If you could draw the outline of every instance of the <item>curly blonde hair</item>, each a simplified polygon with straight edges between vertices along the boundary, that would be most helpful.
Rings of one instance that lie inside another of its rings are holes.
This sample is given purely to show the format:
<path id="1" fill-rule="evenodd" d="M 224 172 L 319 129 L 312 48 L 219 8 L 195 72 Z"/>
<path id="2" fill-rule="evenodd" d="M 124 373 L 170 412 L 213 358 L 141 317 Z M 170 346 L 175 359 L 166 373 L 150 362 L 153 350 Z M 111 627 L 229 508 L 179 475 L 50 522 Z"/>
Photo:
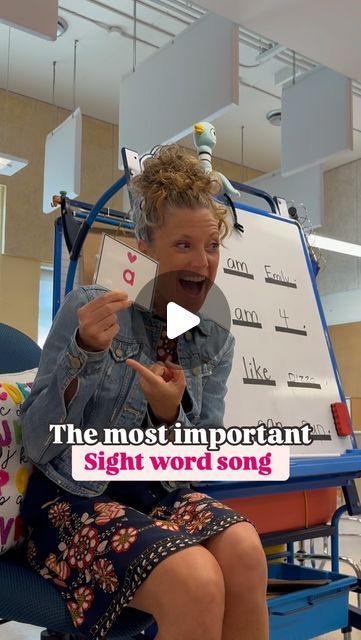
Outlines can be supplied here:
<path id="1" fill-rule="evenodd" d="M 187 208 L 191 209 L 204 208 L 210 211 L 218 222 L 218 227 L 221 241 L 225 238 L 229 231 L 226 219 L 228 212 L 226 207 L 216 202 L 211 193 L 212 184 L 210 175 L 205 173 L 197 158 L 188 153 L 176 144 L 158 147 L 152 158 L 145 160 L 142 173 L 132 179 L 130 187 L 133 199 L 132 204 L 136 238 L 151 242 L 152 229 L 163 226 L 165 213 L 175 208 Z"/>

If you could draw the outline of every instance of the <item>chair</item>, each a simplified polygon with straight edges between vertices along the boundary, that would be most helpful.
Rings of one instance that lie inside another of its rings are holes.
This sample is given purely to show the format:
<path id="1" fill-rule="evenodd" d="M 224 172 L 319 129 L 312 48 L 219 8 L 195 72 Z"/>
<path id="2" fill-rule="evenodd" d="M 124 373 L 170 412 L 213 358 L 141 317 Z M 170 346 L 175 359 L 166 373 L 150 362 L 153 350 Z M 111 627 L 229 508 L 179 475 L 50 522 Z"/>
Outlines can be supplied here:
<path id="1" fill-rule="evenodd" d="M 42 633 L 43 638 L 51 640 L 79 640 L 82 636 L 76 632 L 65 604 L 57 590 L 43 578 L 30 570 L 22 560 L 21 555 L 18 551 L 11 550 L 0 557 L 0 625 L 10 621 L 15 621 L 42 627 L 46 627 L 47 631 Z M 41 349 L 32 339 L 16 329 L 0 322 L 0 373 L 14 373 L 37 367 L 40 359 Z M 106 640 L 145 640 L 145 636 L 139 634 L 154 623 L 152 616 L 141 611 L 130 608 L 126 608 L 108 636 Z"/>

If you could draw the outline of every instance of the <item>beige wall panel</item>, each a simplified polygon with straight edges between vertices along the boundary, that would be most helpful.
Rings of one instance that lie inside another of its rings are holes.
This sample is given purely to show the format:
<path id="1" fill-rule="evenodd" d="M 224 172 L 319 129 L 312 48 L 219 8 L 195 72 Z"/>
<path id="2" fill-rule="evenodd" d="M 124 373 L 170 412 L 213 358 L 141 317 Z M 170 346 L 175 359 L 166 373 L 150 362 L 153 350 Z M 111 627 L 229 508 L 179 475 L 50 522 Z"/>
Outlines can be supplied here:
<path id="1" fill-rule="evenodd" d="M 60 211 L 48 215 L 42 214 L 44 155 L 46 136 L 69 115 L 68 111 L 54 107 L 49 104 L 15 94 L 0 91 L 0 113 L 6 113 L 6 138 L 1 143 L 1 151 L 25 158 L 29 161 L 29 166 L 10 177 L 3 177 L 1 182 L 7 185 L 6 237 L 5 254 L 53 262 L 53 221 Z M 117 128 L 113 125 L 83 116 L 82 166 L 81 175 L 81 191 L 79 199 L 92 203 L 121 175 L 117 167 Z M 121 210 L 122 197 L 119 193 L 108 205 Z"/>
<path id="2" fill-rule="evenodd" d="M 361 397 L 354 397 L 350 398 L 351 406 L 351 417 L 354 430 L 357 431 L 356 438 L 357 445 L 361 450 Z M 358 489 L 359 496 L 361 497 L 361 478 L 356 479 L 356 485 Z"/>
<path id="3" fill-rule="evenodd" d="M 3 177 L 2 182 L 7 185 L 6 239 L 5 252 L 10 255 L 33 258 L 43 261 L 53 261 L 53 221 L 58 213 L 46 215 L 42 213 L 42 202 L 45 142 L 47 135 L 70 115 L 68 111 L 37 100 L 0 90 L 0 111 L 6 121 L 6 135 L 0 146 L 4 152 L 26 158 L 29 162 L 29 166 L 10 177 Z M 80 200 L 94 203 L 99 197 L 121 174 L 117 168 L 118 140 L 117 128 L 113 125 L 84 116 L 83 123 L 81 186 Z M 221 171 L 230 179 L 247 180 L 260 175 L 258 171 L 219 159 L 214 157 L 214 169 Z M 120 191 L 109 203 L 111 208 L 122 209 L 122 194 Z"/>
<path id="4" fill-rule="evenodd" d="M 351 409 L 351 414 L 353 426 L 356 431 L 361 431 L 361 397 L 350 397 Z M 361 435 L 356 437 L 360 447 L 361 447 Z"/>
<path id="5" fill-rule="evenodd" d="M 214 157 L 212 163 L 213 169 L 218 171 L 224 174 L 229 180 L 233 180 L 242 183 L 255 178 L 263 174 L 263 172 L 256 170 L 246 166 L 242 166 L 225 160 Z"/>
<path id="6" fill-rule="evenodd" d="M 361 160 L 357 160 L 355 163 L 356 167 L 356 205 L 355 209 L 356 229 L 356 233 L 355 237 L 353 241 L 361 244 L 361 218 L 360 214 L 361 206 Z M 359 258 L 358 263 L 358 287 L 361 287 L 361 261 Z"/>
<path id="7" fill-rule="evenodd" d="M 246 182 L 259 176 L 264 174 L 262 172 L 252 168 L 224 160 L 213 155 L 212 160 L 212 169 L 222 173 L 230 180 L 241 182 Z M 185 147 L 185 150 L 195 155 L 197 154 L 194 148 L 190 149 Z"/>
<path id="8" fill-rule="evenodd" d="M 361 186 L 360 182 L 361 162 L 355 161 L 325 172 L 324 177 L 324 203 L 325 210 L 324 223 L 319 231 L 321 235 L 333 237 L 345 241 L 361 243 L 361 230 L 359 216 L 361 204 Z M 328 252 L 323 252 L 324 263 L 318 278 L 318 285 L 321 295 L 358 288 L 361 286 L 361 259 L 345 255 Z"/>
<path id="9" fill-rule="evenodd" d="M 38 261 L 29 259 L 22 259 L 10 256 L 0 256 L 0 321 L 15 327 L 36 340 L 38 333 L 39 284 L 40 272 L 40 264 Z"/>
<path id="10" fill-rule="evenodd" d="M 358 288 L 360 286 L 358 276 L 360 258 L 344 254 L 326 251 L 322 251 L 322 255 L 319 274 L 317 278 L 318 289 L 321 296 L 339 292 Z M 327 236 L 326 232 L 324 235 Z"/>
<path id="11" fill-rule="evenodd" d="M 121 173 L 117 168 L 116 158 L 117 148 L 115 145 L 114 134 L 115 127 L 110 124 L 86 117 L 83 117 L 81 186 L 81 192 L 78 199 L 90 203 L 95 203 L 104 192 L 120 177 Z M 121 211 L 122 205 L 122 194 L 118 192 L 106 205 L 110 207 Z"/>
<path id="12" fill-rule="evenodd" d="M 355 235 L 357 228 L 356 218 L 357 208 L 357 162 L 351 162 L 324 173 L 325 203 L 326 216 L 322 228 L 322 234 L 333 236 L 346 241 L 355 242 Z"/>
<path id="13" fill-rule="evenodd" d="M 345 395 L 350 398 L 352 423 L 355 431 L 361 431 L 361 323 L 350 323 L 348 324 L 336 325 L 329 327 L 329 331 Z M 361 497 L 361 478 L 355 481 Z M 361 449 L 361 435 L 356 435 L 357 446 Z"/>
<path id="14" fill-rule="evenodd" d="M 5 126 L 5 135 L 0 142 L 0 151 L 25 158 L 29 161 L 29 166 L 10 177 L 0 176 L 0 183 L 7 186 L 5 238 L 5 256 L 0 256 L 0 310 L 1 320 L 15 326 L 36 339 L 37 335 L 40 262 L 53 262 L 53 224 L 60 210 L 48 215 L 42 214 L 44 158 L 46 136 L 69 116 L 68 111 L 34 99 L 0 90 L 0 114 Z M 116 126 L 83 116 L 82 160 L 80 200 L 95 203 L 100 196 L 121 174 L 117 168 L 118 145 L 118 132 Z M 94 230 L 87 241 L 82 260 L 82 269 L 84 273 L 84 282 L 92 282 L 100 231 Z M 230 179 L 243 181 L 261 174 L 257 171 L 214 158 L 214 168 L 222 172 Z M 122 210 L 123 195 L 121 191 L 108 203 L 111 208 Z M 132 244 L 135 240 L 126 235 L 126 241 Z M 120 233 L 106 227 L 108 233 Z"/>
<path id="15" fill-rule="evenodd" d="M 329 331 L 345 394 L 350 397 L 361 397 L 361 323 L 352 323 L 348 324 L 336 325 L 329 327 Z"/>
<path id="16" fill-rule="evenodd" d="M 3 177 L 2 182 L 7 185 L 7 202 L 5 236 L 5 251 L 8 255 L 50 260 L 52 251 L 52 215 L 46 216 L 42 214 L 43 169 L 45 138 L 47 134 L 53 127 L 53 121 L 51 107 L 45 103 L 9 93 L 7 97 L 4 92 L 0 92 L 1 110 L 6 106 L 7 120 L 6 140 L 0 146 L 6 153 L 25 158 L 29 161 L 29 165 L 11 177 Z"/>

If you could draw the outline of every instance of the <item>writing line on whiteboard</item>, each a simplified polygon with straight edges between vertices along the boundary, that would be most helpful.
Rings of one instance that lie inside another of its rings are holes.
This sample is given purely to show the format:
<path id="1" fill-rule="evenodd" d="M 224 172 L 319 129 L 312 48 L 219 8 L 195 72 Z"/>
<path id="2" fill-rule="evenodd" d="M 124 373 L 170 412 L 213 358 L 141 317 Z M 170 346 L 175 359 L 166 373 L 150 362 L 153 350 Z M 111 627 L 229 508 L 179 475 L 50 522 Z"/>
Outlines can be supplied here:
<path id="1" fill-rule="evenodd" d="M 320 389 L 322 388 L 320 384 L 318 383 L 297 382 L 294 381 L 288 381 L 287 384 L 288 387 L 299 388 L 305 388 Z"/>
<path id="2" fill-rule="evenodd" d="M 233 319 L 232 318 L 232 323 L 235 325 L 239 326 L 243 326 L 257 328 L 262 329 L 262 323 L 244 321 Z"/>
<path id="3" fill-rule="evenodd" d="M 271 278 L 265 278 L 265 282 L 271 284 L 293 288 L 297 288 L 297 284 L 295 283 L 287 282 L 278 280 Z"/>
<path id="4" fill-rule="evenodd" d="M 244 384 L 248 384 L 272 386 L 276 386 L 276 381 L 274 380 L 263 379 L 243 378 L 243 382 Z"/>
<path id="5" fill-rule="evenodd" d="M 231 275 L 235 275 L 236 276 L 250 279 L 254 280 L 254 275 L 247 272 L 224 268 L 223 270 L 225 274 Z"/>
<path id="6" fill-rule="evenodd" d="M 275 326 L 275 331 L 278 332 L 288 333 L 298 335 L 307 336 L 307 331 L 299 329 L 290 328 L 281 326 Z"/>

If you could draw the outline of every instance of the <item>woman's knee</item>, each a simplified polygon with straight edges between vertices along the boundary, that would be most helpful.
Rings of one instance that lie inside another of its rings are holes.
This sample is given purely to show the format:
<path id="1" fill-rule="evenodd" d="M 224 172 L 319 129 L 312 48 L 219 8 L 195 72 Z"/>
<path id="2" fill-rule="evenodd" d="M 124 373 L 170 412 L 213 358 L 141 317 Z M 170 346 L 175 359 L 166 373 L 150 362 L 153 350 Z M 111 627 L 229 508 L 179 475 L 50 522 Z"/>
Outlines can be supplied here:
<path id="1" fill-rule="evenodd" d="M 227 579 L 234 582 L 247 591 L 254 589 L 258 593 L 265 593 L 267 582 L 267 563 L 265 553 L 258 535 L 253 526 L 248 523 L 240 523 L 233 532 L 232 551 L 233 570 L 228 573 Z M 239 571 L 234 570 L 238 565 Z"/>
<path id="2" fill-rule="evenodd" d="M 209 541 L 207 548 L 210 552 L 214 554 L 222 570 L 227 589 L 234 584 L 241 588 L 242 584 L 247 592 L 252 586 L 261 591 L 265 590 L 267 582 L 267 566 L 265 554 L 259 537 L 255 529 L 250 523 L 242 522 L 231 526 L 225 531 L 214 539 Z"/>
<path id="3" fill-rule="evenodd" d="M 174 554 L 163 561 L 155 568 L 136 593 L 130 605 L 152 613 L 156 619 L 170 617 L 185 616 L 192 617 L 192 612 L 199 617 L 202 610 L 212 618 L 223 618 L 225 602 L 225 590 L 223 574 L 214 556 L 201 546 L 194 546 Z"/>

